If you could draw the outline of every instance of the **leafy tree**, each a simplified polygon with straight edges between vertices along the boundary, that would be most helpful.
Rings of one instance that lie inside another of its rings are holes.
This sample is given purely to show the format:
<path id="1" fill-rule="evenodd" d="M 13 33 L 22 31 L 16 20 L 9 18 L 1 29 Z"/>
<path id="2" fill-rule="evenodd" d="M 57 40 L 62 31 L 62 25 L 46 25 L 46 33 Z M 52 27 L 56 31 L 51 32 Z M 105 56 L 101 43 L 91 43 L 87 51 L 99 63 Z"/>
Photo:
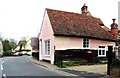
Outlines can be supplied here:
<path id="1" fill-rule="evenodd" d="M 16 41 L 14 39 L 10 39 L 9 44 L 10 42 L 11 49 L 15 49 L 17 45 Z"/>
<path id="2" fill-rule="evenodd" d="M 1 36 L 1 32 L 0 34 L 0 41 L 3 41 L 3 37 Z"/>
<path id="3" fill-rule="evenodd" d="M 2 41 L 3 47 L 3 51 L 5 51 L 5 52 L 12 49 L 11 45 L 10 44 L 9 40 L 6 40 L 6 39 Z"/>
<path id="4" fill-rule="evenodd" d="M 7 40 L 9 39 L 4 39 L 1 34 L 0 32 L 0 41 L 2 42 L 3 46 L 3 55 L 11 55 L 12 49 L 15 49 L 16 45 L 16 41 L 13 39 L 11 39 Z"/>

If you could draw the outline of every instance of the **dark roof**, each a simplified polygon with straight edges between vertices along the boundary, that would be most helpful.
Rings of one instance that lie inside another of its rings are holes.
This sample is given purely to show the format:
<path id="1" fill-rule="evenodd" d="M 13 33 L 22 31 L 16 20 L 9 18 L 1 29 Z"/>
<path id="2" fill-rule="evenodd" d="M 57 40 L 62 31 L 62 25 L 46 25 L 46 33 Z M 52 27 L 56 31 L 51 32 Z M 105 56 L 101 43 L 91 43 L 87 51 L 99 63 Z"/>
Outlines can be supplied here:
<path id="1" fill-rule="evenodd" d="M 98 39 L 107 40 L 114 41 L 115 39 L 112 35 L 101 27 L 101 25 L 104 25 L 102 21 L 98 18 L 92 17 L 94 16 L 90 16 L 83 14 L 76 13 L 70 12 L 60 11 L 58 10 L 46 9 L 51 23 L 54 33 L 54 35 L 67 36 L 85 37 Z"/>

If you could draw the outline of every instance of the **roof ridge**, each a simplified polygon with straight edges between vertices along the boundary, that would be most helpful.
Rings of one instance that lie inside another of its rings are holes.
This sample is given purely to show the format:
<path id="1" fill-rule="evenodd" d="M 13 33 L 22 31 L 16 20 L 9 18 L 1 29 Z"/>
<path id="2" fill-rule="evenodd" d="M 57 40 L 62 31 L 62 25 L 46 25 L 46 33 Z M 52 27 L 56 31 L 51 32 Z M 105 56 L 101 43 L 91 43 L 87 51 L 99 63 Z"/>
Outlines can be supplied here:
<path id="1" fill-rule="evenodd" d="M 101 19 L 100 18 L 88 15 L 75 12 L 66 11 L 62 10 L 53 9 L 49 8 L 46 8 L 46 10 L 50 10 L 62 12 L 75 14 L 89 16 L 87 17 L 92 17 L 97 19 Z"/>

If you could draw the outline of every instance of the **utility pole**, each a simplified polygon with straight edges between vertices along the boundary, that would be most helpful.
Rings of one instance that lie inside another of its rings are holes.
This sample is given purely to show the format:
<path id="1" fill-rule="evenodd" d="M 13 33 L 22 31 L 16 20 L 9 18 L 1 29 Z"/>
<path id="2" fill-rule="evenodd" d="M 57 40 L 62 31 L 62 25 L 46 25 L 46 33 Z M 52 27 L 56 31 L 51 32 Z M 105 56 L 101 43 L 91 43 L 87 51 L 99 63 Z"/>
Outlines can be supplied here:
<path id="1" fill-rule="evenodd" d="M 107 58 L 108 58 L 107 71 L 107 75 L 110 75 L 110 67 L 112 63 L 113 55 L 112 50 L 113 52 L 113 46 L 108 46 L 108 54 Z"/>

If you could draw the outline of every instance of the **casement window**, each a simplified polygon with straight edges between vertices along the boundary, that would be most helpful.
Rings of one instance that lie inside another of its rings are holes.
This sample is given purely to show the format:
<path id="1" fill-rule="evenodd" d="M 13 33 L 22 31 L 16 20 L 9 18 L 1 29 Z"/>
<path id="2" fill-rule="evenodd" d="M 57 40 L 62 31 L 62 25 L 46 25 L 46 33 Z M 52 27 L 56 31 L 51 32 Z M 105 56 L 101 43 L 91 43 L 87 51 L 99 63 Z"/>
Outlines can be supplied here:
<path id="1" fill-rule="evenodd" d="M 88 38 L 84 38 L 83 41 L 83 48 L 88 48 L 89 46 L 89 39 Z"/>
<path id="2" fill-rule="evenodd" d="M 45 55 L 50 55 L 50 40 L 45 40 Z"/>
<path id="3" fill-rule="evenodd" d="M 105 46 L 99 46 L 98 53 L 98 57 L 106 57 L 106 51 Z"/>

